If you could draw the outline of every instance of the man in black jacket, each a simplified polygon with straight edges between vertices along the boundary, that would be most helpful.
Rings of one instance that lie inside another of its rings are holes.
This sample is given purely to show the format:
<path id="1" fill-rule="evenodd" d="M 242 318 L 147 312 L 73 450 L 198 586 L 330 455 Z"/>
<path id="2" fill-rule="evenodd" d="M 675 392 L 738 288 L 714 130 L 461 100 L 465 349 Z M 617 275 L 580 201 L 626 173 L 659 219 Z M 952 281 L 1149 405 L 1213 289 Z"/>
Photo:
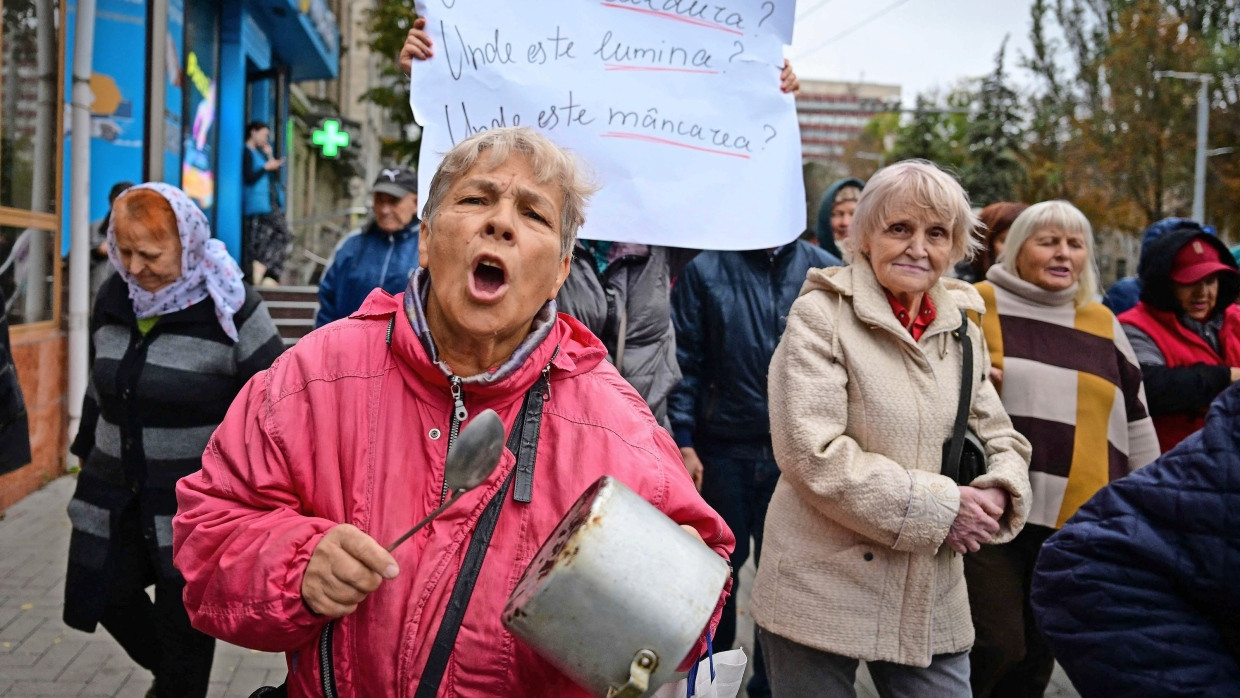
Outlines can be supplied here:
<path id="1" fill-rule="evenodd" d="M 704 500 L 719 512 L 736 536 L 737 544 L 729 563 L 737 571 L 748 558 L 752 535 L 755 563 L 760 557 L 764 518 L 779 475 L 772 451 L 768 414 L 767 369 L 786 323 L 787 315 L 810 269 L 841 264 L 840 260 L 822 249 L 800 240 L 771 250 L 703 252 L 685 268 L 672 292 L 672 316 L 676 332 L 677 359 L 684 378 L 669 396 L 669 417 L 687 469 L 698 483 Z M 736 579 L 715 635 L 715 647 L 729 649 L 735 640 L 737 584 Z M 769 695 L 762 658 L 755 640 L 754 675 L 747 689 L 752 697 Z"/>

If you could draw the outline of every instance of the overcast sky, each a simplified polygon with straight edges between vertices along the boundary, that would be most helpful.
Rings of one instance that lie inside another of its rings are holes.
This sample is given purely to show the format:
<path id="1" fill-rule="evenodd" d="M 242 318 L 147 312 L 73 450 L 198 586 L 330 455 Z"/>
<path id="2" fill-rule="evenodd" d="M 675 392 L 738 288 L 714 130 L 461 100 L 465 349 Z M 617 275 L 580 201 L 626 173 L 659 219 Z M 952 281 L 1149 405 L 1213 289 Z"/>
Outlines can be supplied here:
<path id="1" fill-rule="evenodd" d="M 1018 84 L 1028 80 L 1017 66 L 1018 55 L 1029 53 L 1029 0 L 840 0 L 798 0 L 793 46 L 786 52 L 801 78 L 873 82 L 900 85 L 905 105 L 911 105 L 917 94 L 931 88 L 948 89 L 962 77 L 979 77 L 993 70 L 993 59 L 1006 33 L 1010 35 L 1007 57 L 1008 72 Z M 888 7 L 885 14 L 852 31 L 848 31 Z M 830 40 L 847 31 L 846 36 Z"/>

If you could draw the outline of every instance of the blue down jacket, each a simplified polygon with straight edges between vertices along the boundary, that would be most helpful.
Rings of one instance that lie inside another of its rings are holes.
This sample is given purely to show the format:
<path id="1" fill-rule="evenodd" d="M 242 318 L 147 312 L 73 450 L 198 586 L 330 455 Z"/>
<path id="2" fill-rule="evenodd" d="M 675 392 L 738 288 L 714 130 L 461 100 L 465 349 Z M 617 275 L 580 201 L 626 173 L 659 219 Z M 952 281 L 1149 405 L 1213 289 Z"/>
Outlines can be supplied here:
<path id="1" fill-rule="evenodd" d="M 343 239 L 338 245 L 331 261 L 320 282 L 318 294 L 320 304 L 315 323 L 316 328 L 356 312 L 372 290 L 382 288 L 389 293 L 396 294 L 406 289 L 411 271 L 418 265 L 420 222 L 415 216 L 412 221 L 399 231 L 389 234 L 382 230 L 372 221 Z"/>
<path id="2" fill-rule="evenodd" d="M 768 368 L 787 321 L 787 314 L 805 282 L 808 269 L 840 265 L 839 259 L 805 241 L 793 241 L 772 255 L 765 250 L 734 252 L 711 251 L 701 253 L 683 272 L 672 291 L 672 317 L 676 333 L 676 355 L 683 377 L 669 397 L 668 414 L 678 446 L 728 452 L 737 444 L 770 445 L 767 385 Z"/>
<path id="3" fill-rule="evenodd" d="M 1109 485 L 1094 496 L 1041 550 L 1032 585 L 1032 602 L 1038 622 L 1072 681 L 1083 696 L 1240 696 L 1240 387 L 1233 385 L 1212 404 L 1204 427 L 1149 466 Z"/>

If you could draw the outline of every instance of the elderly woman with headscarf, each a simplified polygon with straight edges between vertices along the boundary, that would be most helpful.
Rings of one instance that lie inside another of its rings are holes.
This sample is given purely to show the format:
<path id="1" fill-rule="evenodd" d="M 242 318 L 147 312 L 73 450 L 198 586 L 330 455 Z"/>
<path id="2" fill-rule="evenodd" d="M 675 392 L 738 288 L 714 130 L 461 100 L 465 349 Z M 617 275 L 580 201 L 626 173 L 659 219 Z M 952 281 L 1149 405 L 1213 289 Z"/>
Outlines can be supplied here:
<path id="1" fill-rule="evenodd" d="M 1036 626 L 1029 598 L 1031 579 L 1042 544 L 1106 484 L 1152 462 L 1159 454 L 1157 438 L 1147 409 L 1137 357 L 1111 311 L 1095 300 L 1098 290 L 1092 227 L 1083 213 L 1066 201 L 1039 202 L 1018 215 L 1010 228 L 1007 246 L 977 288 L 987 305 L 981 323 L 993 367 L 991 375 L 1013 424 L 1033 445 L 1030 474 L 1033 491 L 1027 525 L 1011 543 L 987 547 L 964 560 L 976 640 L 970 655 L 972 684 L 975 698 L 1041 696 L 1051 679 L 1055 658 Z"/>
<path id="2" fill-rule="evenodd" d="M 1148 255 L 1142 250 L 1140 302 L 1119 316 L 1140 363 L 1161 449 L 1165 453 L 1204 425 L 1206 411 L 1212 401 L 1232 383 L 1240 379 L 1240 306 L 1235 305 L 1240 289 L 1240 272 L 1227 247 L 1215 236 L 1189 226 L 1182 226 L 1148 243 Z"/>
<path id="3" fill-rule="evenodd" d="M 64 622 L 91 633 L 100 622 L 138 664 L 155 673 L 153 696 L 206 696 L 215 640 L 192 628 L 182 601 L 183 579 L 173 565 L 171 520 L 176 511 L 174 487 L 179 479 L 199 470 L 208 439 L 247 379 L 272 364 L 284 347 L 259 295 L 244 286 L 240 269 L 219 241 L 211 238 L 206 216 L 181 190 L 158 182 L 129 188 L 114 203 L 107 234 L 108 256 L 117 272 L 102 285 L 91 316 L 91 371 L 80 429 L 70 451 L 83 460 L 77 487 L 68 511 L 73 525 L 65 590 Z M 144 588 L 155 584 L 153 603 Z"/>
<path id="4" fill-rule="evenodd" d="M 175 531 L 177 563 L 188 579 L 186 602 L 196 626 L 236 644 L 288 654 L 290 695 L 515 695 L 582 696 L 588 694 L 501 626 L 501 612 L 524 569 L 577 497 L 602 475 L 613 475 L 726 558 L 734 539 L 722 520 L 698 495 L 670 436 L 605 358 L 606 350 L 578 321 L 556 312 L 555 296 L 569 272 L 572 249 L 591 187 L 570 155 L 530 128 L 498 128 L 467 138 L 448 152 L 432 181 L 423 216 L 420 264 L 401 296 L 375 291 L 355 314 L 311 333 L 246 388 L 209 445 L 202 473 L 181 481 Z M 462 425 L 488 407 L 498 413 L 510 434 L 521 429 L 515 452 L 505 451 L 493 475 L 392 553 L 384 548 L 445 500 L 445 456 Z M 481 519 L 494 522 L 482 559 L 469 556 L 470 543 L 488 535 Z M 471 595 L 457 596 L 462 584 L 473 584 Z"/>
<path id="5" fill-rule="evenodd" d="M 982 312 L 984 303 L 971 285 L 942 275 L 969 251 L 977 221 L 957 180 L 929 162 L 905 161 L 881 170 L 866 184 L 846 241 L 855 254 L 852 266 L 810 270 L 770 367 L 771 436 L 781 475 L 766 518 L 764 550 L 751 602 L 775 696 L 853 696 L 857 662 L 864 660 L 882 696 L 969 696 L 967 651 L 974 640 L 960 555 L 977 551 L 982 544 L 1010 541 L 1022 527 L 1029 507 L 1028 443 L 1011 424 L 987 375 L 989 364 L 978 326 L 964 319 L 964 311 Z M 944 444 L 952 435 L 963 386 L 968 400 L 967 423 L 983 445 L 989 471 L 961 484 L 944 473 Z M 975 350 L 966 366 L 962 328 Z"/>

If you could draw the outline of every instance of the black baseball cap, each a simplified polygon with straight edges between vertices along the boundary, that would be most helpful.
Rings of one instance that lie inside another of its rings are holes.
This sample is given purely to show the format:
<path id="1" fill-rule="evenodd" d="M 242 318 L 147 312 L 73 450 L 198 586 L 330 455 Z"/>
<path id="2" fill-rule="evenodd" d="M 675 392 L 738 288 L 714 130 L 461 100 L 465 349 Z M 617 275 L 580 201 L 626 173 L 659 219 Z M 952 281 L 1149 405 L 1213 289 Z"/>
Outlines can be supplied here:
<path id="1" fill-rule="evenodd" d="M 418 178 L 415 172 L 411 169 L 403 167 L 383 168 L 372 186 L 371 193 L 384 193 L 398 198 L 402 198 L 408 195 L 417 193 Z"/>

